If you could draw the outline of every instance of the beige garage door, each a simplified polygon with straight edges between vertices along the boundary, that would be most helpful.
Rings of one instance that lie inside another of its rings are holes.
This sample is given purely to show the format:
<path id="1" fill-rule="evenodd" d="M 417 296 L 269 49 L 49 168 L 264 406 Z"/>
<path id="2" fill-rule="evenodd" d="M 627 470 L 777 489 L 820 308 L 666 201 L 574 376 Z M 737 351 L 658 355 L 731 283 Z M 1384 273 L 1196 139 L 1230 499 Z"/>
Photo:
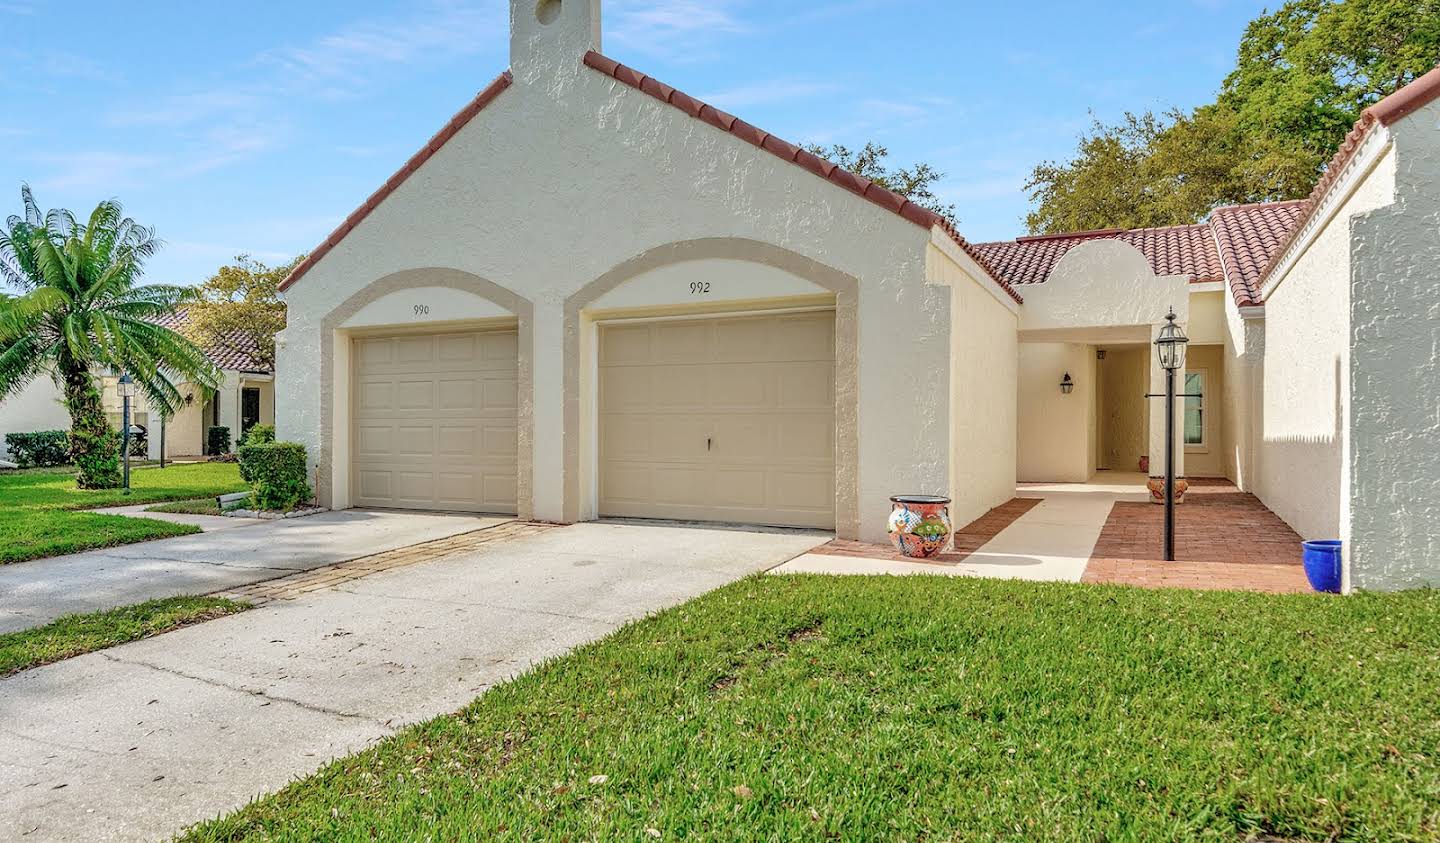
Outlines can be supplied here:
<path id="1" fill-rule="evenodd" d="M 352 476 L 354 505 L 365 506 L 512 513 L 516 512 L 517 446 L 517 332 L 513 330 L 455 332 L 356 338 L 354 345 Z"/>
<path id="2" fill-rule="evenodd" d="M 600 428 L 599 505 L 601 515 L 702 520 L 825 528 L 834 527 L 834 313 L 818 313 L 626 323 L 601 326 L 599 338 L 599 406 Z"/>

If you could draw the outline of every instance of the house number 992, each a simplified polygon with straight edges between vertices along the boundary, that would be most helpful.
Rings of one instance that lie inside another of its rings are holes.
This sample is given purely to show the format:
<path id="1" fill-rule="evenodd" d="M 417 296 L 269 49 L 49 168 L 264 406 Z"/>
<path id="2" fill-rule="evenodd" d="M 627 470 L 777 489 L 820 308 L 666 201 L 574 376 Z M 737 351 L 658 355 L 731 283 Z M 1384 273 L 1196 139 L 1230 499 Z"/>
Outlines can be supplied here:
<path id="1" fill-rule="evenodd" d="M 430 307 L 425 304 L 417 304 L 413 306 L 415 316 L 428 316 L 430 312 Z"/>
<path id="2" fill-rule="evenodd" d="M 707 281 L 701 281 L 699 282 L 691 282 L 689 285 L 690 291 L 692 295 L 708 295 L 711 291 L 711 282 Z"/>

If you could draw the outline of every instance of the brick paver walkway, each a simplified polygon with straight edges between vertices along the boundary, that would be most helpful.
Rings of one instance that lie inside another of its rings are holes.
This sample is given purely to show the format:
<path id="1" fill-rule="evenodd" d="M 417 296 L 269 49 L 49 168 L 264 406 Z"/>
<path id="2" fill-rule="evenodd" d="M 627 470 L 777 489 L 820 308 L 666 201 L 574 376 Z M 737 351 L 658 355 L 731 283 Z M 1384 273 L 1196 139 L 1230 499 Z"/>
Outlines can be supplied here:
<path id="1" fill-rule="evenodd" d="M 1183 503 L 1176 507 L 1175 563 L 1160 561 L 1163 533 L 1163 507 L 1151 503 L 1116 502 L 1096 544 L 1082 581 L 1090 583 L 1118 583 L 1142 586 L 1251 590 L 1269 592 L 1301 592 L 1310 590 L 1301 565 L 1300 536 L 1252 495 L 1240 492 L 1230 481 L 1195 479 Z"/>
<path id="2" fill-rule="evenodd" d="M 561 525 L 532 522 L 511 521 L 495 526 L 376 554 L 220 592 L 218 596 L 248 601 L 257 606 L 278 599 L 294 599 L 307 593 L 368 576 L 377 572 L 419 564 L 465 553 L 487 545 L 535 535 Z"/>
<path id="3" fill-rule="evenodd" d="M 1038 498 L 1016 498 L 999 506 L 957 531 L 954 536 L 953 548 L 928 559 L 918 560 L 898 554 L 891 545 L 836 539 L 812 550 L 814 554 L 842 556 L 947 565 L 958 564 L 1035 506 L 1042 501 Z"/>

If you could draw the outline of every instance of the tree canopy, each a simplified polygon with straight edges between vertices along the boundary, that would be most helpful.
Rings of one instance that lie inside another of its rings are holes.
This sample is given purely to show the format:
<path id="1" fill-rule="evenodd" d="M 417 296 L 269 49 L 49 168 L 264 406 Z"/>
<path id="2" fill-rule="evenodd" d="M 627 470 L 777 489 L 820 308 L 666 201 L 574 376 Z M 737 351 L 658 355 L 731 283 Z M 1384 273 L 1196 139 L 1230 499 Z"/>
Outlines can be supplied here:
<path id="1" fill-rule="evenodd" d="M 1275 11 L 1250 22 L 1238 47 L 1236 65 L 1224 81 L 1216 100 L 1189 111 L 1129 114 L 1113 125 L 1095 121 L 1069 162 L 1044 162 L 1035 167 L 1026 186 L 1036 207 L 1025 220 L 1032 234 L 1114 227 L 1128 228 L 1197 222 L 1219 205 L 1306 197 L 1363 109 L 1440 64 L 1440 0 L 1291 0 Z"/>
<path id="2" fill-rule="evenodd" d="M 242 253 L 233 264 L 220 267 L 210 278 L 196 288 L 194 296 L 187 309 L 186 335 L 204 347 L 217 347 L 252 352 L 268 367 L 274 364 L 275 336 L 286 325 L 286 307 L 279 297 L 279 285 L 304 256 L 298 257 L 283 265 L 271 267 Z"/>
<path id="3" fill-rule="evenodd" d="M 927 163 L 921 162 L 911 167 L 889 167 L 886 163 L 889 153 L 888 147 L 868 141 L 858 152 L 839 144 L 828 147 L 815 144 L 803 147 L 809 152 L 827 160 L 846 170 L 867 179 L 951 220 L 956 221 L 955 206 L 942 201 L 934 192 L 933 185 L 944 178 L 944 174 Z"/>

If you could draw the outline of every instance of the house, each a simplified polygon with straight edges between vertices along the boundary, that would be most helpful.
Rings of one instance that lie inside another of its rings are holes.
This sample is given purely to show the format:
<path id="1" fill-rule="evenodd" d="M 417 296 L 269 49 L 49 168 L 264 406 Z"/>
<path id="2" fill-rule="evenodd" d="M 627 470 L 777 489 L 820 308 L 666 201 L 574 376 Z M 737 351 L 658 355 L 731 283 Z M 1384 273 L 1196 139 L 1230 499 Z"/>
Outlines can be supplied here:
<path id="1" fill-rule="evenodd" d="M 273 424 L 275 419 L 275 391 L 273 366 L 264 364 L 253 345 L 243 334 L 236 334 L 203 348 L 210 361 L 221 371 L 221 387 L 208 397 L 201 386 L 184 382 L 176 384 L 185 403 L 164 426 L 165 451 L 167 458 L 199 456 L 206 454 L 206 428 L 215 425 L 231 428 L 232 446 L 244 430 L 257 423 Z M 0 405 L 0 459 L 7 456 L 3 442 L 5 433 L 69 429 L 70 421 L 59 390 L 50 378 L 41 376 Z M 146 404 L 143 394 L 132 398 L 132 424 L 146 428 L 149 458 L 159 459 L 161 421 Z M 123 402 L 118 391 L 118 376 L 104 373 L 98 379 L 102 402 L 112 427 L 117 430 L 122 426 Z M 183 310 L 153 321 L 178 332 L 184 325 L 185 315 Z"/>
<path id="2" fill-rule="evenodd" d="M 309 447 L 321 504 L 491 511 L 565 523 L 610 515 L 832 528 L 840 537 L 882 541 L 891 494 L 948 493 L 960 524 L 1011 498 L 1020 479 L 1084 479 L 1101 468 L 1132 469 L 1163 445 L 1153 393 L 1159 376 L 1150 343 L 1170 307 L 1195 340 L 1186 382 L 1205 396 L 1175 408 L 1187 421 L 1181 453 L 1193 472 L 1233 477 L 1310 534 L 1350 538 L 1356 584 L 1391 586 L 1440 580 L 1440 566 L 1414 556 L 1412 575 L 1380 575 L 1372 544 L 1355 534 L 1356 508 L 1392 506 L 1397 483 L 1361 502 L 1340 457 L 1323 469 L 1347 515 L 1309 520 L 1308 494 L 1266 479 L 1310 458 L 1299 447 L 1364 453 L 1345 419 L 1315 433 L 1323 409 L 1346 415 L 1332 396 L 1306 395 L 1306 421 L 1284 409 L 1294 392 L 1274 372 L 1314 368 L 1293 333 L 1266 335 L 1309 316 L 1328 342 L 1360 342 L 1398 328 L 1434 338 L 1423 309 L 1360 322 L 1334 299 L 1318 313 L 1301 301 L 1312 284 L 1349 288 L 1386 283 L 1360 265 L 1307 269 L 1308 242 L 1347 237 L 1353 223 L 1325 204 L 1385 168 L 1330 179 L 1308 202 L 1222 209 L 1203 225 L 1138 232 L 1096 232 L 976 246 L 941 217 L 600 53 L 600 0 L 511 0 L 511 65 L 322 242 L 282 285 L 290 322 L 278 339 L 279 434 Z M 1366 119 L 1393 172 L 1435 161 L 1438 76 L 1417 82 L 1407 111 L 1378 105 Z M 1386 272 L 1408 271 L 1409 297 L 1435 293 L 1433 270 L 1412 268 L 1428 248 L 1412 234 L 1440 192 L 1418 171 L 1394 211 L 1407 238 Z M 1405 469 L 1413 513 L 1440 506 L 1440 489 Z M 1415 354 L 1420 381 L 1434 384 L 1434 359 Z M 1415 437 L 1434 436 L 1420 413 L 1404 416 Z M 1362 353 L 1338 362 L 1348 384 Z M 1394 234 L 1360 244 L 1365 260 Z"/>

